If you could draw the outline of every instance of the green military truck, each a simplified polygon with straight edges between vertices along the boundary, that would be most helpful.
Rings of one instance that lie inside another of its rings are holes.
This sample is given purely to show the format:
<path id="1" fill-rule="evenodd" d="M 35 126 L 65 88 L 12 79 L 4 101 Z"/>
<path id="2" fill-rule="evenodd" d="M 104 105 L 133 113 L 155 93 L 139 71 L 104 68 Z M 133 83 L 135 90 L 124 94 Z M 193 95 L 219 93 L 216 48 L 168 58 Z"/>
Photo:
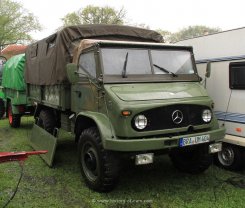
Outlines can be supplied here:
<path id="1" fill-rule="evenodd" d="M 169 155 L 175 167 L 182 171 L 190 173 L 200 173 L 206 170 L 212 163 L 212 154 L 221 150 L 221 145 L 218 141 L 224 137 L 224 129 L 219 127 L 212 110 L 214 104 L 202 86 L 197 72 L 192 48 L 162 44 L 162 35 L 154 31 L 125 26 L 103 25 L 85 25 L 68 27 L 47 38 L 34 43 L 27 48 L 26 55 L 26 69 L 25 74 L 28 96 L 36 105 L 35 116 L 37 125 L 36 132 L 42 128 L 49 132 L 45 134 L 51 141 L 53 137 L 49 134 L 57 135 L 57 129 L 62 129 L 73 133 L 78 147 L 78 156 L 82 174 L 88 186 L 97 191 L 109 191 L 113 189 L 119 178 L 121 160 L 126 157 L 132 158 L 137 166 L 152 163 L 155 156 L 164 153 Z M 49 143 L 41 132 L 37 142 Z M 56 150 L 48 147 L 52 153 Z M 34 137 L 38 137 L 36 133 Z"/>
<path id="2" fill-rule="evenodd" d="M 0 113 L 1 119 L 5 113 L 8 118 L 10 126 L 16 128 L 20 127 L 21 117 L 22 116 L 27 114 L 31 114 L 33 112 L 33 108 L 30 104 L 27 99 L 26 92 L 26 85 L 24 79 L 25 54 L 22 54 L 11 57 L 5 64 L 2 71 L 2 81 L 0 89 Z"/>

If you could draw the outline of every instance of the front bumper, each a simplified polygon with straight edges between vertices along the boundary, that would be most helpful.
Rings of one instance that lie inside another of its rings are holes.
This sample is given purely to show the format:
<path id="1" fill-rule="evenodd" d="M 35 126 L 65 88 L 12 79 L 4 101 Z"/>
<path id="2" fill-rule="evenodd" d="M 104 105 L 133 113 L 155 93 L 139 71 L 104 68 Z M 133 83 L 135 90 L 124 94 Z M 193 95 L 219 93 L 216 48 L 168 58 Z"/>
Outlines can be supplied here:
<path id="1" fill-rule="evenodd" d="M 104 148 L 108 150 L 127 152 L 140 151 L 158 150 L 169 149 L 176 147 L 179 147 L 180 138 L 186 137 L 201 136 L 199 135 L 209 134 L 210 136 L 210 142 L 212 143 L 219 141 L 223 139 L 225 135 L 225 128 L 221 128 L 217 129 L 200 133 L 182 135 L 170 137 L 158 137 L 134 139 L 120 139 L 116 138 L 112 139 L 105 139 L 103 142 Z"/>

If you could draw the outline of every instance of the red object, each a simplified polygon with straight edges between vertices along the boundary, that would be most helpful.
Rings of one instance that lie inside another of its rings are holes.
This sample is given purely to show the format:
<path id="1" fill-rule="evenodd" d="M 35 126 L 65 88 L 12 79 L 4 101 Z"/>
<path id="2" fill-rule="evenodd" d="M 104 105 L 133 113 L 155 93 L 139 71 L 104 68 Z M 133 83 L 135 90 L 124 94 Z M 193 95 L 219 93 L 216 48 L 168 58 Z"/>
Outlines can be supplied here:
<path id="1" fill-rule="evenodd" d="M 0 52 L 3 54 L 12 52 L 16 53 L 17 52 L 19 53 L 17 54 L 24 53 L 27 47 L 28 46 L 17 44 L 12 44 L 7 46 Z"/>
<path id="2" fill-rule="evenodd" d="M 0 163 L 6 162 L 17 161 L 25 161 L 28 157 L 30 155 L 35 155 L 44 154 L 48 152 L 49 151 L 44 150 L 40 150 L 40 151 L 21 152 L 0 152 Z"/>
<path id="3" fill-rule="evenodd" d="M 19 104 L 18 109 L 20 113 L 24 113 L 25 111 L 25 106 L 21 105 L 20 106 Z"/>
<path id="4" fill-rule="evenodd" d="M 240 133 L 242 132 L 242 128 L 236 128 L 236 131 Z"/>

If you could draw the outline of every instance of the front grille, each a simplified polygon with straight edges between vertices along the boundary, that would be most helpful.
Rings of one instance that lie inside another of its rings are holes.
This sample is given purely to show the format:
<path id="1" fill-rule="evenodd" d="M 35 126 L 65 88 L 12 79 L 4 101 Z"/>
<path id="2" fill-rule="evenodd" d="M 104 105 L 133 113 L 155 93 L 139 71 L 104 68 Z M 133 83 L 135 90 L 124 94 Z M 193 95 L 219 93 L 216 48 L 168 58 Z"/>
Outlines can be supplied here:
<path id="1" fill-rule="evenodd" d="M 135 122 L 133 117 L 132 121 L 132 127 L 137 131 L 143 131 L 162 130 L 167 129 L 178 128 L 206 124 L 208 124 L 203 121 L 202 117 L 202 113 L 204 109 L 210 109 L 209 107 L 200 105 L 187 105 L 181 104 L 183 105 L 173 105 L 156 108 L 145 111 L 140 113 L 135 116 L 142 114 L 146 116 L 147 120 L 147 126 L 142 130 L 137 129 L 134 124 Z M 183 120 L 179 123 L 178 122 L 174 123 L 172 116 L 172 114 L 176 111 L 181 112 L 183 116 Z"/>

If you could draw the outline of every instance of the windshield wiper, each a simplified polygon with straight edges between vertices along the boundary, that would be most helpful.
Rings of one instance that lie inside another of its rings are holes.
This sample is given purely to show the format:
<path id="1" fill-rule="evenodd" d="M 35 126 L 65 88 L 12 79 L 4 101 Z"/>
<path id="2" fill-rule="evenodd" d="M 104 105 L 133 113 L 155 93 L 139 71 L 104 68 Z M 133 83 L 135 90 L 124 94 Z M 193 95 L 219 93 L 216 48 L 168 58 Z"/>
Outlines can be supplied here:
<path id="1" fill-rule="evenodd" d="M 127 78 L 126 72 L 128 59 L 128 52 L 127 52 L 124 63 L 122 74 L 122 78 Z"/>
<path id="2" fill-rule="evenodd" d="M 178 75 L 170 71 L 169 71 L 166 69 L 155 64 L 152 65 L 154 66 L 166 73 L 171 74 L 172 74 L 173 77 L 177 77 Z"/>

